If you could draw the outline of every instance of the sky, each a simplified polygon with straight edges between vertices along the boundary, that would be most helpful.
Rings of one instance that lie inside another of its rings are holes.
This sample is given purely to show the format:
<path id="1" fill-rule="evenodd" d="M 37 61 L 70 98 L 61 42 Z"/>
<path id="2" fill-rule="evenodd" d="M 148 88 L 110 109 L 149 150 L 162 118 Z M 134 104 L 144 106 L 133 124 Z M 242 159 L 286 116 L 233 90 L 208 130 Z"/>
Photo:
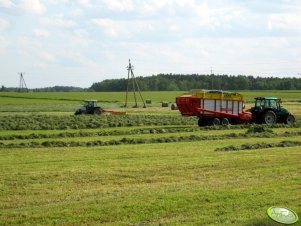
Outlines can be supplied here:
<path id="1" fill-rule="evenodd" d="M 19 72 L 23 73 L 28 88 L 48 87 L 57 85 L 64 86 L 90 87 L 93 83 L 108 79 L 128 77 L 126 67 L 130 58 L 135 68 L 134 72 L 135 76 L 149 76 L 161 73 L 188 74 L 208 74 L 212 73 L 216 74 L 291 77 L 301 77 L 301 0 L 143 0 L 0 0 L 0 86 L 15 87 L 19 86 Z"/>

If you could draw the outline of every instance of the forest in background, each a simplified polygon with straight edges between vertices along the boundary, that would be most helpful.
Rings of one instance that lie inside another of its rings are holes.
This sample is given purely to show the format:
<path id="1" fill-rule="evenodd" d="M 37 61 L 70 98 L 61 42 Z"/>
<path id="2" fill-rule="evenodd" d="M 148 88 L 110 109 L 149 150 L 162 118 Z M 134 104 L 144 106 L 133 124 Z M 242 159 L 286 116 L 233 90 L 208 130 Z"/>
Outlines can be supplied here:
<path id="1" fill-rule="evenodd" d="M 194 89 L 205 89 L 228 90 L 301 90 L 301 78 L 291 77 L 259 77 L 239 75 L 238 76 L 226 75 L 209 75 L 189 74 L 185 75 L 181 74 L 159 74 L 145 77 L 139 76 L 136 79 L 141 91 L 184 91 Z M 74 87 L 70 86 L 58 86 L 41 88 L 27 89 L 32 92 L 112 92 L 125 91 L 127 86 L 127 79 L 122 78 L 120 79 L 108 79 L 98 82 L 93 83 L 91 87 L 87 88 Z M 15 92 L 20 91 L 18 87 L 7 87 L 1 86 L 0 92 Z M 130 83 L 130 88 L 132 87 Z"/>
<path id="2" fill-rule="evenodd" d="M 37 88 L 31 89 L 26 89 L 24 88 L 20 91 L 24 91 L 27 90 L 33 92 L 84 92 L 91 91 L 90 89 L 86 88 L 77 87 L 69 86 L 54 86 L 52 87 Z M 19 92 L 20 90 L 20 88 L 16 87 L 7 87 L 3 86 L 0 88 L 0 92 Z"/>
<path id="3" fill-rule="evenodd" d="M 284 78 L 274 77 L 258 77 L 238 75 L 239 76 L 219 75 L 204 75 L 194 74 L 190 75 L 174 74 L 160 74 L 147 77 L 137 77 L 136 79 L 141 90 L 146 91 L 170 91 L 198 89 L 206 89 L 229 90 L 301 90 L 301 78 L 296 78 L 288 77 Z M 127 79 L 109 79 L 95 83 L 90 87 L 91 90 L 96 91 L 125 91 L 127 84 Z"/>

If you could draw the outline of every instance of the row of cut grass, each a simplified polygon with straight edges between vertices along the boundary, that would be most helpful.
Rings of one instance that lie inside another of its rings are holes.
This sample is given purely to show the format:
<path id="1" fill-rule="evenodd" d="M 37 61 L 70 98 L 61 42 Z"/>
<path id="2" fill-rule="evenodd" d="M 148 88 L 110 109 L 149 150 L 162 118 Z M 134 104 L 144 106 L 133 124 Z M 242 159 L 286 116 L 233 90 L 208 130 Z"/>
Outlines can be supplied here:
<path id="1" fill-rule="evenodd" d="M 22 147 L 27 146 L 34 147 L 45 146 L 43 147 L 52 146 L 57 147 L 64 146 L 92 146 L 115 145 L 130 144 L 135 143 L 139 144 L 144 143 L 165 143 L 186 141 L 193 142 L 191 141 L 205 140 L 205 139 L 209 140 L 228 139 L 228 138 L 239 139 L 247 137 L 253 138 L 253 137 L 266 139 L 276 137 L 290 138 L 291 137 L 297 137 L 301 136 L 299 128 L 282 133 L 271 133 L 247 134 L 239 130 L 229 130 L 207 131 L 180 132 L 174 133 L 152 134 L 134 134 L 122 135 L 106 136 L 72 137 L 52 138 L 48 138 L 28 139 L 24 140 L 20 139 L 16 140 L 5 140 L 0 142 L 0 147 L 5 148 Z"/>
<path id="2" fill-rule="evenodd" d="M 253 128 L 253 127 L 240 126 L 218 127 L 202 127 L 186 125 L 181 125 L 177 126 L 172 125 L 168 126 L 145 126 L 123 127 L 114 128 L 94 129 L 85 129 L 77 130 L 73 129 L 69 130 L 28 130 L 16 131 L 12 130 L 6 131 L 0 131 L 0 140 L 13 140 L 34 139 L 45 138 L 55 138 L 78 137 L 87 137 L 110 136 L 120 136 L 138 134 L 159 134 L 191 132 L 195 132 L 195 134 L 218 135 L 231 132 L 234 133 L 242 132 L 243 134 L 249 128 Z M 275 132 L 287 132 L 300 131 L 300 127 L 283 127 L 285 128 L 265 127 L 259 126 L 258 128 L 267 128 Z"/>

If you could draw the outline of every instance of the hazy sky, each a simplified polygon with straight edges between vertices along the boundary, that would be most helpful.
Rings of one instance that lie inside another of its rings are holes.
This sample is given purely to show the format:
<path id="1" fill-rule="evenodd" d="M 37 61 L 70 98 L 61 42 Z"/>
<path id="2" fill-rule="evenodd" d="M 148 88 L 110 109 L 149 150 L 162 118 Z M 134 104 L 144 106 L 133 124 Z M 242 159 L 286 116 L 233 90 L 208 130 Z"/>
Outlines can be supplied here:
<path id="1" fill-rule="evenodd" d="M 179 73 L 186 74 L 190 73 L 209 74 L 212 66 L 213 74 L 242 74 L 258 76 L 301 76 L 301 0 L 213 0 L 207 1 L 193 0 L 48 0 L 0 0 L 0 86 L 18 86 L 19 80 L 18 72 L 25 72 L 25 79 L 29 88 L 62 85 L 88 87 L 94 82 L 112 78 L 125 78 L 127 74 L 126 67 L 130 57 L 135 68 L 135 76 L 143 76 L 161 73 Z"/>

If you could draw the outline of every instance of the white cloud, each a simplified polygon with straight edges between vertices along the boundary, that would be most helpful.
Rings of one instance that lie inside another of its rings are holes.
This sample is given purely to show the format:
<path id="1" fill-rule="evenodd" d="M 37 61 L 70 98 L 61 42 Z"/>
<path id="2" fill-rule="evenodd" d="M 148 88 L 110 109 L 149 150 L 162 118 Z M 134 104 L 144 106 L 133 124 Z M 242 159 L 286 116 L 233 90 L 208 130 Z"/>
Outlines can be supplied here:
<path id="1" fill-rule="evenodd" d="M 276 14 L 272 14 L 268 16 L 268 25 L 267 25 L 269 30 L 279 29 L 288 30 L 296 30 L 294 31 L 300 32 L 301 30 L 301 10 L 298 14 L 296 13 L 288 13 Z"/>
<path id="2" fill-rule="evenodd" d="M 171 5 L 172 1 L 168 0 L 153 0 L 149 1 L 144 1 L 140 6 L 140 10 L 142 10 L 142 13 L 151 12 L 155 12 L 165 8 L 166 9 L 171 8 L 172 4 Z M 175 0 L 174 3 L 177 3 Z"/>
<path id="3" fill-rule="evenodd" d="M 1 7 L 7 8 L 11 8 L 15 6 L 15 4 L 10 0 L 0 0 L 0 7 L 3 6 Z"/>
<path id="4" fill-rule="evenodd" d="M 70 51 L 66 51 L 61 54 L 61 58 L 73 63 L 72 66 L 75 67 L 96 67 L 99 65 L 95 61 L 84 54 L 76 50 L 75 50 L 71 52 Z"/>
<path id="5" fill-rule="evenodd" d="M 42 14 L 46 11 L 46 7 L 38 0 L 22 0 L 21 4 L 20 5 L 23 10 L 28 13 L 38 14 Z"/>
<path id="6" fill-rule="evenodd" d="M 106 50 L 103 52 L 105 59 L 106 59 L 110 61 L 115 60 L 115 56 L 114 51 Z"/>
<path id="7" fill-rule="evenodd" d="M 117 36 L 119 30 L 121 26 L 117 23 L 114 21 L 110 19 L 104 19 L 101 18 L 97 19 L 92 19 L 91 22 L 103 28 L 104 28 L 106 34 L 110 36 Z"/>
<path id="8" fill-rule="evenodd" d="M 79 29 L 75 30 L 72 34 L 71 43 L 72 41 L 73 45 L 79 47 L 79 46 L 84 47 L 88 47 L 89 45 L 89 35 L 87 31 L 83 29 Z"/>
<path id="9" fill-rule="evenodd" d="M 42 60 L 49 62 L 54 62 L 55 60 L 55 56 L 47 52 L 41 52 L 39 55 Z"/>
<path id="10" fill-rule="evenodd" d="M 153 26 L 151 21 L 143 21 L 135 20 L 127 21 L 119 20 L 115 20 L 100 18 L 95 18 L 91 20 L 91 24 L 95 24 L 104 29 L 105 34 L 112 37 L 116 37 L 120 35 L 127 38 L 138 32 L 145 31 L 149 30 L 147 31 L 153 30 Z"/>
<path id="11" fill-rule="evenodd" d="M 47 0 L 47 3 L 54 4 L 64 4 L 69 2 L 69 0 Z"/>
<path id="12" fill-rule="evenodd" d="M 69 15 L 72 17 L 79 17 L 84 15 L 84 11 L 81 9 L 76 9 L 72 11 L 71 11 Z"/>
<path id="13" fill-rule="evenodd" d="M 1 18 L 0 19 L 0 30 L 4 30 L 10 28 L 10 23 L 8 21 Z"/>
<path id="14" fill-rule="evenodd" d="M 185 11 L 191 13 L 188 15 L 196 25 L 204 28 L 215 29 L 227 29 L 232 28 L 232 23 L 238 23 L 242 21 L 245 21 L 245 17 L 249 14 L 248 10 L 242 7 L 229 5 L 221 7 L 212 6 L 205 1 L 201 3 L 193 0 L 185 2 L 186 1 L 177 1 L 180 8 L 185 7 Z"/>
<path id="15" fill-rule="evenodd" d="M 39 29 L 35 28 L 37 29 L 33 29 L 33 33 L 38 37 L 41 37 L 46 38 L 50 36 L 50 34 L 47 30 L 43 29 Z"/>
<path id="16" fill-rule="evenodd" d="M 172 25 L 170 25 L 168 29 L 173 32 L 175 32 L 179 31 L 179 26 L 174 24 Z"/>
<path id="17" fill-rule="evenodd" d="M 179 51 L 183 54 L 188 51 L 192 58 L 185 57 L 186 60 L 190 58 L 190 64 L 193 63 L 192 68 L 197 68 L 203 73 L 205 68 L 208 72 L 212 65 L 214 71 L 219 74 L 236 74 L 240 73 L 245 74 L 262 75 L 273 74 L 279 76 L 284 71 L 280 68 L 286 65 L 278 61 L 285 61 L 285 59 L 292 59 L 295 48 L 299 50 L 301 49 L 296 46 L 296 38 L 272 37 L 251 38 L 196 38 L 186 39 L 182 41 L 182 45 L 187 49 L 179 48 Z M 291 60 L 290 65 L 292 69 L 296 63 L 296 59 L 292 61 Z"/>
<path id="18" fill-rule="evenodd" d="M 90 0 L 78 0 L 79 5 L 83 6 L 84 7 L 89 8 L 93 6 L 93 5 Z"/>
<path id="19" fill-rule="evenodd" d="M 14 71 L 18 68 L 25 71 L 31 71 L 35 70 L 36 74 L 46 74 L 52 79 L 45 83 L 56 81 L 61 84 L 65 84 L 67 73 L 71 76 L 78 75 L 79 80 L 70 81 L 73 85 L 88 86 L 93 82 L 105 79 L 98 74 L 107 74 L 108 78 L 126 74 L 125 66 L 128 58 L 132 59 L 136 68 L 137 75 L 149 75 L 159 73 L 209 73 L 211 65 L 215 73 L 229 73 L 234 74 L 241 73 L 259 75 L 263 72 L 267 73 L 276 72 L 271 75 L 295 75 L 300 72 L 301 46 L 300 42 L 301 28 L 301 4 L 299 0 L 267 1 L 210 0 L 54 0 L 0 0 L 0 64 L 2 71 Z M 287 71 L 281 70 L 281 65 L 276 63 L 282 60 L 290 62 Z M 41 76 L 35 86 L 43 86 L 46 79 Z M 0 74 L 0 80 L 10 85 L 7 79 Z M 272 65 L 263 65 L 262 62 L 277 62 Z"/>
<path id="20" fill-rule="evenodd" d="M 64 28 L 70 28 L 75 26 L 77 24 L 72 20 L 66 19 L 65 20 L 64 15 L 57 15 L 55 16 L 46 18 L 42 18 L 41 21 L 42 24 L 45 24 L 59 27 Z"/>
<path id="21" fill-rule="evenodd" d="M 103 0 L 103 2 L 107 7 L 109 9 L 113 11 L 132 11 L 134 9 L 134 5 L 132 0 Z M 137 4 L 139 4 L 138 2 Z"/>
<path id="22" fill-rule="evenodd" d="M 158 21 L 158 24 L 164 20 L 181 19 L 185 27 L 197 26 L 208 29 L 227 29 L 231 28 L 233 23 L 245 22 L 249 23 L 245 16 L 250 16 L 250 12 L 247 8 L 243 8 L 242 6 L 233 4 L 223 5 L 214 5 L 215 2 L 207 1 L 185 0 L 159 0 L 137 1 L 129 1 L 129 4 L 124 1 L 115 1 L 105 0 L 106 7 L 112 10 L 121 12 L 126 11 L 134 11 L 136 16 L 138 15 L 142 20 L 145 18 L 149 19 L 150 17 L 154 20 Z"/>
<path id="23" fill-rule="evenodd" d="M 1 36 L 0 37 L 0 53 L 5 52 L 6 49 L 9 45 L 10 44 L 8 40 L 5 38 Z"/>

